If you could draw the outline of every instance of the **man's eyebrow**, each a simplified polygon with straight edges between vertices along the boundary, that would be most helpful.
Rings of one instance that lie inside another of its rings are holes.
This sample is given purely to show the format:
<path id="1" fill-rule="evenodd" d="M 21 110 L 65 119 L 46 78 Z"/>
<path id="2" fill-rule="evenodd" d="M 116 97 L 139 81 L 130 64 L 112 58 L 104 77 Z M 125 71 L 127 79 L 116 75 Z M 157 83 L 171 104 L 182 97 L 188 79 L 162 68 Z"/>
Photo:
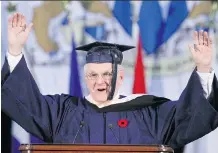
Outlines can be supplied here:
<path id="1" fill-rule="evenodd" d="M 112 70 L 113 69 L 107 69 L 109 70 L 104 70 L 103 73 L 110 72 L 111 74 Z M 91 70 L 87 72 L 90 73 L 98 73 L 93 70 Z"/>
<path id="2" fill-rule="evenodd" d="M 105 71 L 102 73 L 112 73 L 112 71 Z"/>
<path id="3" fill-rule="evenodd" d="M 90 73 L 98 73 L 96 72 L 92 70 L 91 70 L 87 72 Z"/>
<path id="4" fill-rule="evenodd" d="M 111 74 L 112 70 L 110 69 L 106 70 L 102 73 L 110 72 Z"/>

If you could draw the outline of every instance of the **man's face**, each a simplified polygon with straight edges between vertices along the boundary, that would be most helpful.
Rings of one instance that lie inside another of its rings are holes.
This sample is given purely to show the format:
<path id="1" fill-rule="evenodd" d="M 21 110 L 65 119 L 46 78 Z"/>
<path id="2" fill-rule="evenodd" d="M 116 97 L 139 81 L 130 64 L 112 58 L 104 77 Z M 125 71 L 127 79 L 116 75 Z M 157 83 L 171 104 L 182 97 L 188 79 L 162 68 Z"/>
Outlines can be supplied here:
<path id="1" fill-rule="evenodd" d="M 103 63 L 99 64 L 95 63 L 88 63 L 90 64 L 86 64 L 85 77 L 85 78 L 90 94 L 95 101 L 100 103 L 103 102 L 107 101 L 107 98 L 111 89 L 112 70 L 112 64 L 110 63 Z M 120 71 L 118 70 L 116 86 L 114 95 L 116 95 L 117 92 L 122 82 L 123 78 L 123 71 Z"/>

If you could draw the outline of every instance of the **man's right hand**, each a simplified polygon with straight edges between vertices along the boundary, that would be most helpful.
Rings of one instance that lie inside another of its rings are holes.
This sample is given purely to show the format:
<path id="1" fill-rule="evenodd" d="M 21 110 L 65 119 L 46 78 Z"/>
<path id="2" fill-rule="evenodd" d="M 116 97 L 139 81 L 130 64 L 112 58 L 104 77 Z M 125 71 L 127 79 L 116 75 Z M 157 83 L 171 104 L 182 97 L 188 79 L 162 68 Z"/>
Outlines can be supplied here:
<path id="1" fill-rule="evenodd" d="M 22 50 L 30 32 L 33 26 L 33 23 L 31 23 L 28 25 L 26 24 L 26 20 L 24 16 L 23 15 L 19 13 L 15 13 L 9 18 L 8 23 L 8 41 L 9 53 L 15 56 L 21 54 Z"/>

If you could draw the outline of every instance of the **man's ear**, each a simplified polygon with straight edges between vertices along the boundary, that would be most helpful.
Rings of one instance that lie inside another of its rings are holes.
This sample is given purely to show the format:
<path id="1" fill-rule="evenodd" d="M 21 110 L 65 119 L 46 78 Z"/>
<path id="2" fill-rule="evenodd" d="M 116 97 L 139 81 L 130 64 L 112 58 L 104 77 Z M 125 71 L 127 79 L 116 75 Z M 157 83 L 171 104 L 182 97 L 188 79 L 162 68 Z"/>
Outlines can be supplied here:
<path id="1" fill-rule="evenodd" d="M 120 71 L 121 75 L 120 75 L 122 82 L 124 78 L 124 70 L 122 70 Z"/>
<path id="2" fill-rule="evenodd" d="M 119 79 L 119 85 L 121 85 L 124 79 L 124 71 L 122 70 L 119 71 L 119 77 L 118 75 Z"/>

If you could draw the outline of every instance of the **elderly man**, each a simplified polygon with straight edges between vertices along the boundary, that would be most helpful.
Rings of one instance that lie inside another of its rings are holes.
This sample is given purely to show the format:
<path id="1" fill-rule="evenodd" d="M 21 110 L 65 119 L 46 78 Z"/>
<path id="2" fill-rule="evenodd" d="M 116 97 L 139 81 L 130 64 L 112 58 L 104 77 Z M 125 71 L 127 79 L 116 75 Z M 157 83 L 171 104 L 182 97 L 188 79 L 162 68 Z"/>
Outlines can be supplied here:
<path id="1" fill-rule="evenodd" d="M 211 65 L 212 61 L 212 42 L 207 33 L 202 31 L 194 33 L 195 44 L 189 46 L 196 65 L 186 87 L 177 101 L 172 101 L 166 98 L 158 97 L 150 95 L 134 95 L 126 96 L 118 95 L 118 90 L 122 82 L 124 75 L 121 67 L 122 57 L 122 52 L 131 48 L 131 46 L 117 45 L 106 43 L 97 42 L 82 46 L 76 49 L 87 51 L 85 70 L 86 82 L 90 92 L 88 96 L 80 98 L 64 94 L 58 95 L 42 95 L 39 90 L 30 72 L 27 67 L 24 56 L 22 54 L 22 48 L 26 41 L 29 33 L 33 24 L 26 26 L 25 16 L 18 13 L 9 18 L 8 31 L 8 40 L 9 48 L 6 60 L 2 69 L 2 110 L 27 131 L 48 143 L 88 143 L 111 144 L 164 144 L 169 145 L 175 149 L 195 140 L 207 134 L 217 128 L 218 124 L 218 83 Z"/>

